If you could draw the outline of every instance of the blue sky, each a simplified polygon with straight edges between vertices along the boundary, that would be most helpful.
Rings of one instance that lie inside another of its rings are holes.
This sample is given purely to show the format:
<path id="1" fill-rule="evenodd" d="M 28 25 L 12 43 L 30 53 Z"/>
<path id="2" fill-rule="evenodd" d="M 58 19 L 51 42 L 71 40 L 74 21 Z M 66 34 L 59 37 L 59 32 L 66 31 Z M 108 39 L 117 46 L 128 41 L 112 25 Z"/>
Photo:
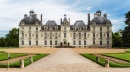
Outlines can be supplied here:
<path id="1" fill-rule="evenodd" d="M 70 18 L 71 22 L 71 24 L 75 24 L 73 23 L 77 20 L 83 20 L 87 25 L 87 14 L 90 13 L 91 15 L 91 19 L 93 18 L 93 14 L 99 9 L 102 10 L 102 14 L 107 13 L 108 15 L 108 17 L 111 21 L 113 25 L 113 30 L 114 32 L 120 29 L 124 29 L 125 25 L 126 26 L 124 22 L 125 20 L 125 13 L 127 13 L 130 9 L 130 0 L 0 0 L 0 10 L 1 8 L 0 17 L 0 37 L 2 36 L 4 37 L 12 28 L 17 27 L 18 29 L 18 25 L 20 21 L 24 16 L 24 14 L 29 14 L 29 11 L 33 9 L 38 16 L 39 20 L 40 18 L 40 14 L 43 14 L 43 24 L 45 24 L 47 20 L 54 20 L 58 23 L 56 24 L 60 24 L 60 18 L 64 18 L 63 17 L 65 13 L 67 14 L 67 18 Z"/>

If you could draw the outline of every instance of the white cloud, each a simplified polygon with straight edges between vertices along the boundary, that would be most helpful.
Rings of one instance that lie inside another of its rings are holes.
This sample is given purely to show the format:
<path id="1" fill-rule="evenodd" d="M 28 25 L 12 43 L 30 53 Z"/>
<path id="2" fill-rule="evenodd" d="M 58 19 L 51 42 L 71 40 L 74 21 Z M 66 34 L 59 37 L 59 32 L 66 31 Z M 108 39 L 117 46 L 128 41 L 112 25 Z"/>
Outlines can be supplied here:
<path id="1" fill-rule="evenodd" d="M 86 10 L 91 10 L 93 8 L 91 7 L 87 7 Z"/>

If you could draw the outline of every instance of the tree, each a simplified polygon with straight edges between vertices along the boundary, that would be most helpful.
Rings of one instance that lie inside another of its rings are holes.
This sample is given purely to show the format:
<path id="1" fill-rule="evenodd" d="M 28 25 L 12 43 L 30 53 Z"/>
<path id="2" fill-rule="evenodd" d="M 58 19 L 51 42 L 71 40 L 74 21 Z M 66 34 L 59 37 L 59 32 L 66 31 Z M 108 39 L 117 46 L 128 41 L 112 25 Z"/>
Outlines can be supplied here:
<path id="1" fill-rule="evenodd" d="M 0 37 L 0 47 L 18 47 L 19 45 L 19 29 L 17 28 L 12 28 L 14 29 L 10 30 L 8 34 L 7 33 L 4 39 L 4 37 Z"/>
<path id="2" fill-rule="evenodd" d="M 5 38 L 4 37 L 0 37 L 0 47 L 5 47 Z"/>
<path id="3" fill-rule="evenodd" d="M 122 33 L 123 45 L 125 47 L 130 47 L 130 11 L 127 11 L 129 12 L 125 14 L 125 20 L 126 18 L 125 22 L 127 26 L 125 27 L 123 32 Z"/>
<path id="4" fill-rule="evenodd" d="M 112 41 L 112 46 L 115 47 L 122 47 L 122 37 L 121 36 L 123 35 L 120 34 L 120 30 L 112 34 L 112 38 L 113 36 Z"/>

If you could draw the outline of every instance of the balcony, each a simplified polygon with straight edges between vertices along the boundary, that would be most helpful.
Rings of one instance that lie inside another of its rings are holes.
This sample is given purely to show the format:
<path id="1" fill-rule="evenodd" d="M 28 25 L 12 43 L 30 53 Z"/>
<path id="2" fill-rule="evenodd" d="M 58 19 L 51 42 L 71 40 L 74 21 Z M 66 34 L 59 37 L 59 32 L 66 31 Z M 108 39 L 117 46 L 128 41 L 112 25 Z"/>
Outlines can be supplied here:
<path id="1" fill-rule="evenodd" d="M 24 37 L 20 38 L 23 39 L 24 39 Z"/>
<path id="2" fill-rule="evenodd" d="M 37 39 L 38 39 L 38 37 L 34 38 Z"/>
<path id="3" fill-rule="evenodd" d="M 27 38 L 30 39 L 31 39 L 31 37 Z"/>
<path id="4" fill-rule="evenodd" d="M 86 39 L 86 37 L 83 38 Z"/>
<path id="5" fill-rule="evenodd" d="M 76 37 L 73 37 L 73 39 L 76 39 Z"/>
<path id="6" fill-rule="evenodd" d="M 78 38 L 81 39 L 81 37 Z"/>
<path id="7" fill-rule="evenodd" d="M 43 38 L 46 39 L 47 39 L 47 37 Z"/>

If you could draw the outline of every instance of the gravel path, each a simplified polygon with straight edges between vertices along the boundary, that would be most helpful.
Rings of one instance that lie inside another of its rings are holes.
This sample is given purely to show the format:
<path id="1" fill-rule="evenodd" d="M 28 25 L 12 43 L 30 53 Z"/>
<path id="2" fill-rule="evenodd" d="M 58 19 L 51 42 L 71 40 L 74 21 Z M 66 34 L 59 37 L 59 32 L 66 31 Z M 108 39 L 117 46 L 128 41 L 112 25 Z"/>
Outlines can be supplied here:
<path id="1" fill-rule="evenodd" d="M 130 68 L 106 68 L 102 67 L 95 63 L 81 56 L 77 53 L 75 52 L 71 49 L 65 48 L 61 48 L 63 49 L 60 49 L 49 55 L 41 59 L 36 62 L 35 62 L 27 67 L 22 69 L 17 68 L 6 70 L 8 69 L 0 69 L 0 72 L 130 72 Z"/>

